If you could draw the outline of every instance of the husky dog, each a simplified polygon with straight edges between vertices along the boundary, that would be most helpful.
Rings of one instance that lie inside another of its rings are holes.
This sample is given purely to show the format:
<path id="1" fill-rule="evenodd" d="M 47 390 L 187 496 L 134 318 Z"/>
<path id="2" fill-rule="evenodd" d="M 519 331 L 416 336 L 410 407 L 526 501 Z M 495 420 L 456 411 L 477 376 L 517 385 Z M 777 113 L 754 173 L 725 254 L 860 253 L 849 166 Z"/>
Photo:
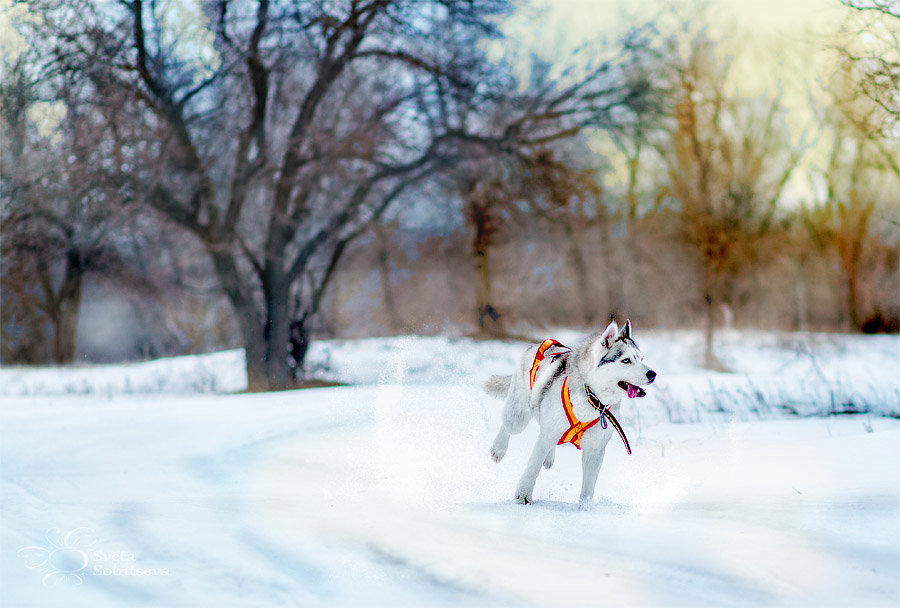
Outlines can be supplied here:
<path id="1" fill-rule="evenodd" d="M 643 358 L 631 335 L 631 323 L 627 321 L 620 331 L 614 321 L 603 331 L 592 334 L 571 350 L 552 339 L 528 348 L 512 376 L 493 376 L 485 382 L 484 388 L 490 395 L 505 399 L 502 424 L 491 448 L 491 456 L 498 463 L 506 453 L 510 436 L 524 430 L 533 417 L 539 423 L 540 433 L 527 466 L 519 482 L 515 497 L 520 504 L 532 503 L 533 488 L 542 465 L 548 469 L 553 465 L 556 445 L 572 443 L 582 451 L 583 478 L 580 499 L 581 509 L 592 505 L 594 489 L 607 444 L 613 436 L 613 429 L 607 427 L 609 421 L 618 432 L 629 454 L 630 448 L 624 433 L 615 417 L 623 397 L 636 398 L 646 394 L 642 387 L 655 381 L 656 373 L 643 363 Z"/>

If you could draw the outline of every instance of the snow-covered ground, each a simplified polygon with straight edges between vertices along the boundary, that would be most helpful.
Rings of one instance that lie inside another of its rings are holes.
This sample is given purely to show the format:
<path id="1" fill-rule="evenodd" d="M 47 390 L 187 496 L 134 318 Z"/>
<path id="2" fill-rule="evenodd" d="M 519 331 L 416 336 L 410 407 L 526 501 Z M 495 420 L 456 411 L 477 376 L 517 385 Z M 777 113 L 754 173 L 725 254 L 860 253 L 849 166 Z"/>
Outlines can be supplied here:
<path id="1" fill-rule="evenodd" d="M 487 452 L 499 420 L 500 403 L 481 394 L 476 386 L 487 374 L 504 372 L 521 352 L 522 344 L 412 337 L 319 343 L 310 358 L 320 371 L 354 386 L 265 394 L 221 394 L 245 383 L 238 352 L 112 367 L 57 370 L 0 370 L 0 606 L 445 606 L 898 605 L 900 599 L 900 421 L 889 415 L 900 410 L 900 338 L 750 333 L 722 334 L 719 355 L 734 374 L 712 374 L 698 368 L 700 336 L 689 332 L 637 332 L 647 360 L 661 374 L 645 399 L 628 402 L 622 419 L 635 453 L 629 457 L 618 442 L 610 444 L 591 512 L 577 511 L 581 454 L 571 445 L 559 449 L 554 468 L 540 474 L 533 506 L 514 505 L 512 494 L 537 432 L 533 427 L 512 440 L 507 458 L 497 466 Z M 810 418 L 806 414 L 848 410 L 871 413 Z M 560 331 L 553 336 L 573 345 L 578 334 Z"/>
<path id="2" fill-rule="evenodd" d="M 648 363 L 660 372 L 653 390 L 631 414 L 640 418 L 637 423 L 654 424 L 661 421 L 698 422 L 724 413 L 741 420 L 770 419 L 792 414 L 802 416 L 835 413 L 868 413 L 900 417 L 900 337 L 831 334 L 727 331 L 717 333 L 717 354 L 731 372 L 716 374 L 702 368 L 702 334 L 690 331 L 637 331 L 637 337 Z M 423 384 L 472 385 L 492 373 L 508 373 L 519 357 L 526 343 L 485 341 L 458 338 L 410 336 L 314 342 L 307 360 L 308 371 L 318 377 L 356 385 Z M 235 350 L 205 355 L 179 357 L 124 365 L 51 368 L 0 367 L 0 396 L 60 396 L 87 395 L 109 398 L 124 395 L 211 393 L 235 393 L 247 387 L 242 351 Z M 575 345 L 582 335 L 572 330 L 557 330 L 536 339 L 552 336 L 569 345 Z"/>

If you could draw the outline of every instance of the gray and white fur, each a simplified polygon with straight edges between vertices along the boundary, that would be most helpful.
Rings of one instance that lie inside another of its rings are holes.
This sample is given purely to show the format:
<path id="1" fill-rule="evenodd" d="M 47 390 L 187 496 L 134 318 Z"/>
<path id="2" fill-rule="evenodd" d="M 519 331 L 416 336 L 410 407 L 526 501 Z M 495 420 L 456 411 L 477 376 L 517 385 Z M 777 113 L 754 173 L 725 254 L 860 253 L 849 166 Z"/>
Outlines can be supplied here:
<path id="1" fill-rule="evenodd" d="M 567 377 L 573 412 L 579 421 L 588 422 L 597 418 L 599 413 L 589 402 L 585 388 L 589 387 L 604 406 L 608 406 L 613 415 L 617 415 L 623 396 L 644 396 L 643 386 L 653 382 L 657 374 L 644 363 L 640 350 L 631 337 L 631 322 L 627 321 L 620 330 L 614 321 L 603 331 L 588 336 L 573 349 L 557 356 L 549 355 L 541 362 L 532 389 L 530 385 L 530 372 L 538 346 L 531 346 L 523 354 L 512 376 L 492 376 L 483 385 L 488 394 L 505 400 L 501 426 L 491 448 L 491 456 L 497 463 L 505 456 L 510 436 L 522 432 L 533 418 L 539 423 L 540 433 L 515 494 L 518 503 L 531 504 L 534 486 L 542 465 L 548 469 L 553 465 L 557 443 L 562 435 L 570 426 L 561 401 L 563 379 Z M 611 424 L 603 428 L 598 423 L 586 431 L 580 441 L 582 452 L 582 484 L 579 506 L 586 508 L 593 504 L 593 493 L 608 443 L 615 433 Z"/>

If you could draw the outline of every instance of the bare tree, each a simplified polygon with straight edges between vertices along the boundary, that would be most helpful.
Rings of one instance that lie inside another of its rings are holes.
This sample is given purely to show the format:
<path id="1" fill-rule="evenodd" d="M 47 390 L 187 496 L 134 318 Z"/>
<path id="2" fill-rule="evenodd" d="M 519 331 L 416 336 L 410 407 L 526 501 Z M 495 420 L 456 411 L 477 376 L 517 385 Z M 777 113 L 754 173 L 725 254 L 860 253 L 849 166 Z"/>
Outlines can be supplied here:
<path id="1" fill-rule="evenodd" d="M 405 330 L 406 326 L 399 313 L 395 286 L 392 279 L 391 264 L 391 257 L 392 251 L 391 238 L 397 231 L 397 222 L 377 222 L 373 228 L 377 245 L 377 265 L 381 288 L 382 302 L 387 321 L 388 330 L 392 333 L 397 333 Z"/>
<path id="2" fill-rule="evenodd" d="M 587 326 L 593 325 L 598 317 L 596 290 L 584 248 L 586 243 L 591 240 L 590 234 L 607 221 L 607 213 L 602 204 L 603 192 L 595 180 L 595 172 L 592 167 L 580 168 L 574 159 L 559 158 L 552 150 L 543 149 L 536 152 L 523 166 L 524 174 L 520 180 L 522 190 L 520 196 L 529 203 L 529 208 L 550 225 L 558 229 L 562 235 L 561 249 L 569 259 L 575 285 L 574 290 L 582 323 Z M 605 275 L 603 281 L 610 281 Z"/>
<path id="3" fill-rule="evenodd" d="M 41 98 L 41 89 L 48 88 L 38 67 L 39 58 L 33 51 L 20 55 L 14 63 L 4 66 L 5 79 L 0 89 L 3 139 L 11 144 L 3 150 L 3 161 L 0 165 L 4 203 L 0 217 L 3 292 L 4 359 L 17 359 L 16 352 L 27 362 L 69 363 L 75 359 L 77 331 L 83 281 L 88 273 L 121 274 L 124 266 L 122 256 L 124 241 L 122 227 L 128 214 L 109 205 L 114 189 L 92 162 L 97 157 L 93 145 L 95 124 L 87 117 L 81 117 L 74 106 L 63 103 L 68 112 L 48 135 L 42 136 L 26 114 Z M 11 335 L 10 327 L 24 324 L 30 329 L 18 336 Z M 65 103 L 64 92 L 56 97 Z"/>
<path id="4" fill-rule="evenodd" d="M 850 35 L 850 40 L 837 48 L 846 68 L 852 73 L 859 92 L 878 105 L 883 115 L 882 127 L 888 130 L 900 121 L 900 3 L 895 0 L 841 0 L 844 5 L 857 11 L 859 19 L 850 21 L 845 27 L 846 33 Z"/>
<path id="5" fill-rule="evenodd" d="M 85 0 L 75 9 L 47 4 L 44 8 L 60 65 L 89 74 L 97 98 L 134 90 L 134 105 L 147 109 L 129 128 L 130 143 L 125 147 L 121 175 L 128 185 L 126 195 L 155 209 L 202 242 L 240 324 L 251 390 L 289 388 L 301 367 L 309 341 L 309 328 L 347 246 L 407 190 L 465 159 L 516 157 L 521 151 L 567 137 L 611 114 L 636 92 L 611 75 L 613 64 L 602 64 L 572 85 L 518 94 L 514 80 L 502 68 L 487 61 L 477 43 L 498 33 L 490 19 L 511 9 L 504 0 L 346 0 L 336 3 L 222 0 L 203 4 L 214 38 L 215 60 L 188 61 L 168 33 L 166 20 L 156 4 L 123 1 L 117 15 Z"/>
<path id="6" fill-rule="evenodd" d="M 550 78 L 551 64 L 533 58 L 528 89 L 501 105 L 503 119 L 493 119 L 504 126 L 504 134 L 515 136 L 488 163 L 466 164 L 460 172 L 459 188 L 465 201 L 464 213 L 472 234 L 472 251 L 478 278 L 476 310 L 479 331 L 491 335 L 504 335 L 502 315 L 492 300 L 490 251 L 500 228 L 522 213 L 516 206 L 518 202 L 562 230 L 577 282 L 589 288 L 579 291 L 581 318 L 589 325 L 595 318 L 586 262 L 581 246 L 583 232 L 601 216 L 600 202 L 601 194 L 588 169 L 579 166 L 566 150 L 578 137 L 594 131 L 621 132 L 631 125 L 654 120 L 662 107 L 662 90 L 654 85 L 639 66 L 649 57 L 657 57 L 653 44 L 654 31 L 647 27 L 631 29 L 621 40 L 614 59 L 596 62 L 582 76 L 567 84 Z"/>
<path id="7" fill-rule="evenodd" d="M 492 251 L 496 243 L 499 229 L 506 215 L 513 210 L 504 181 L 500 178 L 490 179 L 484 167 L 480 167 L 477 176 L 470 176 L 463 187 L 464 209 L 464 218 L 471 231 L 471 251 L 475 264 L 477 286 L 475 307 L 476 319 L 476 334 L 497 337 L 506 336 L 506 322 L 494 299 L 494 263 Z"/>
<path id="8" fill-rule="evenodd" d="M 878 307 L 865 299 L 863 285 L 879 264 L 869 254 L 880 249 L 877 225 L 881 192 L 892 189 L 900 175 L 896 151 L 890 149 L 890 140 L 879 127 L 883 109 L 869 97 L 858 95 L 857 76 L 852 70 L 838 71 L 828 84 L 829 101 L 819 112 L 818 120 L 832 135 L 827 165 L 821 168 L 819 176 L 824 185 L 824 199 L 803 210 L 800 217 L 810 239 L 819 253 L 835 257 L 841 270 L 835 290 L 843 295 L 842 326 L 846 329 L 861 330 Z"/>
<path id="9" fill-rule="evenodd" d="M 673 121 L 657 144 L 657 149 L 668 169 L 667 191 L 680 205 L 681 236 L 699 257 L 700 291 L 705 312 L 705 366 L 713 368 L 720 367 L 713 351 L 713 339 L 719 307 L 731 304 L 733 281 L 740 269 L 750 264 L 763 249 L 760 244 L 773 225 L 780 196 L 807 146 L 804 138 L 794 142 L 786 125 L 779 99 L 729 97 L 724 88 L 730 66 L 717 60 L 713 41 L 702 32 L 690 40 L 689 54 L 673 67 Z"/>
<path id="10" fill-rule="evenodd" d="M 188 61 L 168 32 L 165 16 L 155 3 L 121 2 L 118 14 L 86 0 L 73 7 L 36 3 L 42 8 L 59 69 L 87 74 L 91 85 L 84 96 L 102 100 L 132 91 L 130 106 L 146 110 L 127 125 L 127 143 L 121 147 L 120 177 L 126 185 L 123 196 L 153 208 L 202 242 L 240 324 L 251 390 L 289 388 L 302 365 L 309 339 L 309 328 L 347 245 L 405 191 L 461 159 L 510 153 L 517 147 L 568 136 L 604 110 L 609 97 L 587 92 L 596 75 L 563 90 L 537 97 L 516 95 L 513 79 L 485 59 L 478 40 L 497 34 L 490 18 L 510 9 L 502 0 L 377 0 L 334 3 L 220 0 L 202 5 L 214 36 L 215 60 Z M 485 120 L 503 109 L 506 120 Z"/>
<path id="11" fill-rule="evenodd" d="M 845 278 L 846 288 L 845 308 L 849 322 L 854 329 L 860 329 L 865 321 L 861 309 L 861 282 L 863 251 L 869 237 L 870 225 L 875 204 L 871 201 L 862 203 L 854 190 L 849 204 L 839 200 L 832 200 L 823 205 L 804 212 L 803 221 L 813 241 L 821 252 L 827 252 L 834 247 Z"/>

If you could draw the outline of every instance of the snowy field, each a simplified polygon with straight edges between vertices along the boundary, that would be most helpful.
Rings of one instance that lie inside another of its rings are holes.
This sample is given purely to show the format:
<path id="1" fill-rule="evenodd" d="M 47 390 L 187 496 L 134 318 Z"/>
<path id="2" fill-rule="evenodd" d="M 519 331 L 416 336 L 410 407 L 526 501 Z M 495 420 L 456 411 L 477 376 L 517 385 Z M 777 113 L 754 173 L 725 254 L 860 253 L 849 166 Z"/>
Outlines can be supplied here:
<path id="1" fill-rule="evenodd" d="M 614 438 L 607 451 L 592 511 L 577 511 L 580 476 L 579 452 L 571 445 L 559 448 L 555 466 L 539 476 L 533 505 L 519 506 L 511 498 L 537 433 L 533 426 L 512 440 L 507 457 L 498 466 L 487 455 L 502 405 L 479 392 L 478 383 L 490 373 L 506 373 L 524 344 L 414 337 L 317 343 L 309 359 L 317 373 L 351 386 L 268 394 L 232 394 L 246 386 L 239 351 L 119 366 L 32 370 L 0 367 L 0 605 L 5 607 L 406 606 L 673 606 L 678 605 L 897 606 L 900 595 L 900 338 L 816 334 L 722 333 L 718 355 L 733 373 L 717 374 L 699 369 L 701 335 L 690 332 L 640 332 L 635 335 L 659 377 L 644 399 L 626 402 L 621 419 L 635 451 L 630 457 Z M 573 346 L 578 333 L 558 330 L 551 335 Z"/>

